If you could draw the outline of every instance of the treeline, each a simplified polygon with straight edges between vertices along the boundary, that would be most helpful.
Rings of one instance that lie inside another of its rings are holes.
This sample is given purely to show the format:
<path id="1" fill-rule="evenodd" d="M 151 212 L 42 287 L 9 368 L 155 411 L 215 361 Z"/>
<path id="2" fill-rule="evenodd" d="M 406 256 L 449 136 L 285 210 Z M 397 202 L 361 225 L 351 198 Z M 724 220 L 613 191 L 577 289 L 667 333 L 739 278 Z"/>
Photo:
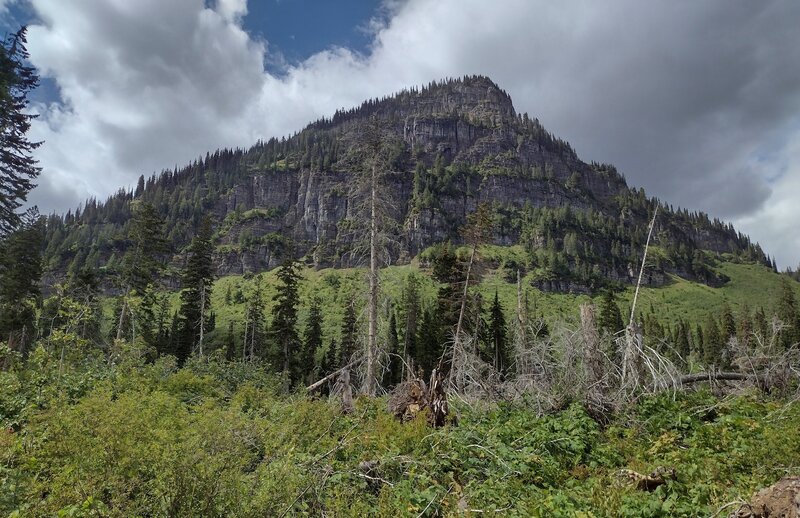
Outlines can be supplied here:
<path id="1" fill-rule="evenodd" d="M 30 217 L 20 229 L 3 241 L 2 258 L 0 331 L 12 349 L 26 356 L 37 342 L 70 342 L 76 351 L 92 349 L 110 352 L 119 341 L 143 344 L 153 358 L 172 354 L 180 365 L 192 356 L 223 354 L 231 361 L 260 362 L 269 370 L 283 374 L 288 387 L 304 385 L 333 372 L 358 358 L 364 349 L 360 299 L 353 290 L 341 291 L 344 313 L 339 329 L 330 330 L 331 309 L 317 296 L 301 299 L 302 277 L 299 263 L 288 258 L 276 271 L 277 282 L 268 300 L 262 276 L 255 276 L 249 289 L 225 292 L 224 305 L 244 305 L 243 319 L 227 318 L 227 328 L 217 329 L 217 311 L 210 301 L 214 290 L 213 245 L 210 219 L 201 221 L 186 251 L 186 259 L 180 271 L 181 289 L 178 305 L 170 301 L 170 289 L 161 282 L 172 251 L 164 234 L 165 222 L 151 204 L 136 201 L 130 226 L 130 250 L 120 262 L 112 308 L 104 314 L 97 269 L 84 268 L 74 274 L 43 301 L 40 293 L 42 218 Z M 389 388 L 412 373 L 425 376 L 435 367 L 446 368 L 446 351 L 462 307 L 466 262 L 455 246 L 445 243 L 429 249 L 423 258 L 437 287 L 435 297 L 426 296 L 421 289 L 426 280 L 421 273 L 409 273 L 397 298 L 383 301 L 381 336 L 383 362 L 379 382 Z M 663 321 L 652 306 L 640 317 L 646 342 L 678 364 L 729 367 L 731 339 L 746 348 L 754 340 L 765 340 L 775 335 L 785 349 L 800 340 L 800 318 L 791 280 L 786 277 L 774 308 L 727 308 L 695 325 L 682 320 L 671 324 Z M 462 329 L 472 338 L 477 356 L 503 376 L 514 376 L 515 342 L 518 320 L 509 317 L 515 308 L 504 307 L 496 293 L 486 301 L 477 290 L 467 290 Z M 599 305 L 598 324 L 601 332 L 619 336 L 623 331 L 629 310 L 619 305 L 614 289 L 605 289 Z M 547 322 L 523 299 L 520 304 L 525 320 L 539 323 L 528 340 L 545 339 L 549 333 Z M 480 283 L 482 269 L 475 268 L 470 284 Z M 307 315 L 301 328 L 300 311 Z"/>

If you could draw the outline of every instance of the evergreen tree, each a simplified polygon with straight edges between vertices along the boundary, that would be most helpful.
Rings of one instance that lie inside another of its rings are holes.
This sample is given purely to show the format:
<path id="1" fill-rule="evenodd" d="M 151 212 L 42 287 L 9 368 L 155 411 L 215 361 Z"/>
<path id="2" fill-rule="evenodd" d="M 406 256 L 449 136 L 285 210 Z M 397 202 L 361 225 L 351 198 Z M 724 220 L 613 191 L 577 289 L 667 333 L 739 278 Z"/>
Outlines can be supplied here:
<path id="1" fill-rule="evenodd" d="M 721 360 L 723 347 L 722 338 L 719 328 L 716 321 L 710 314 L 706 320 L 703 332 L 703 340 L 704 344 L 703 359 L 706 366 L 714 365 L 719 366 Z"/>
<path id="2" fill-rule="evenodd" d="M 419 298 L 418 279 L 413 273 L 408 275 L 403 291 L 401 307 L 405 315 L 405 325 L 404 325 L 402 354 L 404 361 L 401 365 L 401 378 L 405 377 L 407 368 L 412 367 L 413 361 L 417 354 L 417 345 L 418 325 L 420 302 Z"/>
<path id="3" fill-rule="evenodd" d="M 212 233 L 210 220 L 207 216 L 203 220 L 199 230 L 189 246 L 187 263 L 182 276 L 181 306 L 179 313 L 180 325 L 177 355 L 180 362 L 185 361 L 195 351 L 203 356 L 205 334 L 213 329 L 211 305 L 211 295 L 214 278 Z"/>
<path id="4" fill-rule="evenodd" d="M 264 315 L 265 309 L 263 291 L 263 277 L 259 274 L 255 279 L 253 290 L 246 299 L 245 321 L 241 355 L 242 361 L 253 361 L 266 356 L 266 335 Z"/>
<path id="5" fill-rule="evenodd" d="M 0 340 L 8 340 L 10 347 L 27 355 L 29 345 L 35 336 L 36 307 L 40 292 L 39 284 L 42 273 L 42 243 L 44 232 L 44 220 L 38 217 L 38 212 L 31 210 L 23 217 L 21 225 L 12 233 L 0 242 Z"/>
<path id="6" fill-rule="evenodd" d="M 165 256 L 169 249 L 168 243 L 164 233 L 164 222 L 152 204 L 145 202 L 136 202 L 134 206 L 133 217 L 129 234 L 130 246 L 123 260 L 123 266 L 122 277 L 128 289 L 143 293 L 148 285 L 155 283 L 165 266 Z"/>
<path id="7" fill-rule="evenodd" d="M 600 310 L 598 322 L 600 330 L 614 336 L 625 328 L 619 308 L 616 302 L 616 297 L 613 290 L 607 289 L 603 294 L 600 305 Z"/>
<path id="8" fill-rule="evenodd" d="M 415 363 L 417 370 L 422 372 L 423 376 L 429 375 L 433 368 L 437 366 L 444 349 L 444 328 L 442 320 L 435 308 L 429 307 L 422 312 L 422 318 L 418 329 L 419 333 L 417 340 L 417 356 L 415 359 Z"/>
<path id="9" fill-rule="evenodd" d="M 400 350 L 397 327 L 397 321 L 395 311 L 391 309 L 386 341 L 387 345 L 387 350 L 389 354 L 389 366 L 384 383 L 389 386 L 394 386 L 402 381 L 402 351 Z"/>
<path id="10" fill-rule="evenodd" d="M 766 317 L 765 313 L 762 307 L 759 307 L 754 314 L 753 318 L 755 331 L 758 335 L 763 343 L 770 339 L 770 328 L 768 323 Z"/>
<path id="11" fill-rule="evenodd" d="M 781 281 L 780 292 L 775 313 L 775 315 L 785 327 L 780 334 L 780 343 L 786 349 L 799 341 L 800 335 L 798 328 L 799 321 L 797 304 L 794 290 L 791 282 L 784 276 Z"/>
<path id="12" fill-rule="evenodd" d="M 740 309 L 736 334 L 739 343 L 746 347 L 749 346 L 752 339 L 752 335 L 754 331 L 753 324 L 750 314 L 750 311 L 746 303 Z"/>
<path id="13" fill-rule="evenodd" d="M 302 371 L 309 374 L 314 372 L 314 365 L 316 352 L 322 348 L 323 339 L 322 328 L 323 318 L 321 306 L 322 303 L 320 297 L 313 297 L 305 329 L 302 354 L 300 361 L 300 366 Z"/>
<path id="14" fill-rule="evenodd" d="M 682 320 L 680 320 L 676 329 L 676 334 L 674 342 L 677 353 L 684 364 L 688 361 L 691 352 L 691 348 L 689 336 L 690 332 L 686 323 Z"/>
<path id="15" fill-rule="evenodd" d="M 452 245 L 448 243 L 435 247 L 432 256 L 432 272 L 434 279 L 442 284 L 437 293 L 438 315 L 441 319 L 441 327 L 448 329 L 456 325 L 458 319 L 460 307 L 460 294 L 459 287 L 463 281 L 464 275 Z"/>
<path id="16" fill-rule="evenodd" d="M 5 39 L 0 46 L 0 238 L 8 234 L 20 225 L 20 219 L 16 211 L 26 199 L 28 193 L 34 186 L 33 181 L 39 174 L 40 168 L 36 166 L 37 161 L 32 157 L 33 151 L 40 146 L 42 142 L 30 142 L 26 135 L 30 128 L 32 120 L 39 116 L 28 111 L 28 94 L 38 86 L 39 79 L 34 68 L 26 64 L 29 56 L 26 47 L 26 27 L 22 27 L 19 31 Z"/>
<path id="17" fill-rule="evenodd" d="M 338 347 L 335 339 L 332 339 L 328 346 L 323 357 L 321 368 L 321 373 L 323 376 L 331 374 L 339 368 L 338 353 Z"/>
<path id="18" fill-rule="evenodd" d="M 230 319 L 228 329 L 228 333 L 226 339 L 226 359 L 229 361 L 233 361 L 237 359 L 237 350 L 234 329 L 234 321 Z"/>
<path id="19" fill-rule="evenodd" d="M 730 339 L 736 335 L 736 323 L 730 307 L 726 302 L 724 305 L 721 318 L 721 338 L 723 344 L 727 344 Z"/>
<path id="20" fill-rule="evenodd" d="M 696 324 L 695 333 L 694 346 L 693 351 L 699 360 L 701 360 L 704 358 L 705 350 L 705 346 L 704 335 L 702 327 L 700 324 Z"/>
<path id="21" fill-rule="evenodd" d="M 503 309 L 499 301 L 498 293 L 496 289 L 494 300 L 490 312 L 490 333 L 492 348 L 492 360 L 494 368 L 499 372 L 505 372 L 511 364 L 511 356 L 507 336 L 507 327 Z"/>
<path id="22" fill-rule="evenodd" d="M 273 298 L 274 304 L 272 311 L 273 318 L 270 329 L 270 338 L 276 348 L 275 356 L 276 360 L 275 365 L 280 365 L 283 373 L 288 377 L 291 385 L 302 379 L 302 369 L 308 367 L 301 365 L 301 341 L 298 335 L 297 326 L 298 284 L 300 278 L 296 263 L 292 260 L 285 260 L 277 270 L 278 285 L 276 294 Z"/>
<path id="23" fill-rule="evenodd" d="M 354 300 L 350 297 L 345 306 L 345 310 L 340 339 L 340 345 L 338 349 L 337 369 L 343 367 L 350 362 L 357 349 L 357 320 Z"/>

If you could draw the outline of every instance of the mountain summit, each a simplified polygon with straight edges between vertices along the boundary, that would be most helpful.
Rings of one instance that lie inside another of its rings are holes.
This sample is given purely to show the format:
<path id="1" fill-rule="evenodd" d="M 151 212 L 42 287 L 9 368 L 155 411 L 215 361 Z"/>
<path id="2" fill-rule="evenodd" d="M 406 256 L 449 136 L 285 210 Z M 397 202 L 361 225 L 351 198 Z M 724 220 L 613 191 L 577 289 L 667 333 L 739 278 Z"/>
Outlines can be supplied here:
<path id="1" fill-rule="evenodd" d="M 316 267 L 358 265 L 361 260 L 358 250 L 363 194 L 358 192 L 356 179 L 379 155 L 384 184 L 382 191 L 387 263 L 406 262 L 430 246 L 447 241 L 460 242 L 459 230 L 480 202 L 491 205 L 494 222 L 491 240 L 496 245 L 520 245 L 526 259 L 508 267 L 531 271 L 534 284 L 544 290 L 588 292 L 610 283 L 631 284 L 640 259 L 650 215 L 660 205 L 655 234 L 654 264 L 646 281 L 654 286 L 665 282 L 669 273 L 713 285 L 726 281 L 709 267 L 715 256 L 730 253 L 742 259 L 771 264 L 760 248 L 727 224 L 647 198 L 643 190 L 630 189 L 612 165 L 582 162 L 568 143 L 550 134 L 537 119 L 515 112 L 510 96 L 487 77 L 472 76 L 435 82 L 420 88 L 411 88 L 314 122 L 292 137 L 259 142 L 248 150 L 218 150 L 184 168 L 141 179 L 134 192 L 121 191 L 102 204 L 90 199 L 82 209 L 63 217 L 51 216 L 48 227 L 48 261 L 55 273 L 91 266 L 113 271 L 127 249 L 127 227 L 132 204 L 150 202 L 167 221 L 177 260 L 204 214 L 214 215 L 217 272 L 220 276 L 273 269 L 286 256 L 303 257 Z"/>

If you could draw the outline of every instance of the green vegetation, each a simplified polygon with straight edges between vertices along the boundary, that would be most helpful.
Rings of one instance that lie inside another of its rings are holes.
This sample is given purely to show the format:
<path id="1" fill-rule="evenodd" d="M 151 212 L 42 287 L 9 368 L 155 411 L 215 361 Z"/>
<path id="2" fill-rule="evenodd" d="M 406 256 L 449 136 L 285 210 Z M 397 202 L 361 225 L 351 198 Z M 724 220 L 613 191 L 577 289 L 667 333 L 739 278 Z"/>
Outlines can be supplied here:
<path id="1" fill-rule="evenodd" d="M 639 321 L 657 320 L 661 328 L 655 338 L 664 338 L 674 342 L 669 334 L 682 322 L 694 333 L 697 326 L 706 324 L 709 316 L 720 318 L 727 303 L 738 323 L 742 310 L 747 310 L 751 316 L 761 309 L 767 318 L 777 311 L 784 277 L 761 265 L 719 262 L 717 266 L 719 272 L 730 278 L 726 285 L 716 288 L 674 277 L 663 287 L 641 289 L 639 304 Z M 314 299 L 319 298 L 322 315 L 322 347 L 315 352 L 315 365 L 320 366 L 326 349 L 333 340 L 341 344 L 341 333 L 346 306 L 353 300 L 355 316 L 359 327 L 366 323 L 367 270 L 358 268 L 317 270 L 306 268 L 299 270 L 297 316 L 298 333 L 308 325 L 308 316 Z M 229 348 L 230 325 L 233 324 L 233 349 L 241 354 L 245 323 L 247 310 L 258 278 L 262 283 L 262 315 L 272 314 L 279 287 L 276 270 L 253 276 L 227 276 L 216 280 L 210 300 L 217 326 L 206 335 L 209 350 Z M 396 313 L 400 344 L 405 342 L 406 326 L 403 293 L 410 276 L 414 277 L 418 292 L 420 317 L 426 308 L 435 309 L 442 284 L 433 278 L 430 264 L 432 251 L 421 254 L 422 268 L 417 261 L 409 265 L 387 267 L 380 271 L 384 312 L 380 315 L 383 327 L 378 336 L 387 336 L 391 307 Z M 484 264 L 489 266 L 480 282 L 472 288 L 473 297 L 482 301 L 481 310 L 488 321 L 496 292 L 506 323 L 516 320 L 517 294 L 516 277 L 511 275 L 506 265 L 517 261 L 522 253 L 520 247 L 483 246 L 480 253 Z M 563 322 L 574 324 L 578 321 L 580 304 L 592 301 L 601 309 L 605 291 L 594 296 L 543 292 L 530 286 L 533 274 L 522 277 L 529 318 L 541 318 L 551 326 Z M 615 292 L 614 297 L 624 323 L 628 321 L 633 288 Z M 800 301 L 800 283 L 789 281 L 796 298 Z M 171 294 L 170 313 L 178 309 L 177 294 Z M 455 251 L 460 257 L 466 254 L 466 247 Z"/>
<path id="2" fill-rule="evenodd" d="M 423 416 L 404 424 L 387 414 L 383 399 L 359 398 L 352 415 L 341 415 L 336 403 L 280 394 L 280 381 L 257 363 L 227 362 L 218 356 L 191 359 L 179 370 L 170 356 L 148 363 L 145 352 L 118 341 L 110 364 L 103 356 L 70 353 L 60 360 L 59 348 L 75 344 L 68 335 L 35 349 L 25 367 L 5 348 L 1 354 L 13 366 L 0 374 L 0 514 L 14 516 L 270 516 L 293 515 L 374 516 L 445 516 L 501 510 L 510 516 L 709 516 L 722 506 L 797 470 L 800 457 L 800 407 L 747 395 L 719 400 L 705 392 L 650 397 L 622 412 L 603 429 L 577 404 L 542 417 L 523 403 L 471 407 L 455 404 L 460 423 L 431 431 Z M 640 491 L 619 475 L 622 468 L 646 473 L 658 466 L 674 467 L 678 476 L 651 493 Z"/>

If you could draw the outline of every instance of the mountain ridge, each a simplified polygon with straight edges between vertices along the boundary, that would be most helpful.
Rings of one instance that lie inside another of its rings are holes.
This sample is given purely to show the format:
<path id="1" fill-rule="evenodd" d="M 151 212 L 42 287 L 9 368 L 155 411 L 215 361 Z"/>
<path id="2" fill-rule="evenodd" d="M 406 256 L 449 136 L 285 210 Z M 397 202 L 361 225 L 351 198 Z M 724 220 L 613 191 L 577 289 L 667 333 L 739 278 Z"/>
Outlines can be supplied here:
<path id="1" fill-rule="evenodd" d="M 47 260 L 54 277 L 89 267 L 112 273 L 127 250 L 127 232 L 133 203 L 151 202 L 170 225 L 168 237 L 174 247 L 173 265 L 180 265 L 184 248 L 205 213 L 214 216 L 217 275 L 251 273 L 273 268 L 286 256 L 303 257 L 314 267 L 358 265 L 360 258 L 353 252 L 359 195 L 350 187 L 363 165 L 363 147 L 372 123 L 380 124 L 394 145 L 388 171 L 385 196 L 393 201 L 387 212 L 392 243 L 387 247 L 388 263 L 406 262 L 429 246 L 445 241 L 460 242 L 459 229 L 478 203 L 491 203 L 495 220 L 492 244 L 522 244 L 530 255 L 523 268 L 537 270 L 538 288 L 555 291 L 592 291 L 610 283 L 630 284 L 644 243 L 647 221 L 657 205 L 661 207 L 654 243 L 663 250 L 646 281 L 653 286 L 665 282 L 669 273 L 715 286 L 725 281 L 713 273 L 713 255 L 730 254 L 742 260 L 773 264 L 760 248 L 730 225 L 702 214 L 675 209 L 630 187 L 612 165 L 582 162 L 567 142 L 551 134 L 534 118 L 515 112 L 510 96 L 486 76 L 470 76 L 408 89 L 311 123 L 290 138 L 262 140 L 247 150 L 218 150 L 184 168 L 141 179 L 133 192 L 120 191 L 102 204 L 90 199 L 80 212 L 48 217 Z"/>

